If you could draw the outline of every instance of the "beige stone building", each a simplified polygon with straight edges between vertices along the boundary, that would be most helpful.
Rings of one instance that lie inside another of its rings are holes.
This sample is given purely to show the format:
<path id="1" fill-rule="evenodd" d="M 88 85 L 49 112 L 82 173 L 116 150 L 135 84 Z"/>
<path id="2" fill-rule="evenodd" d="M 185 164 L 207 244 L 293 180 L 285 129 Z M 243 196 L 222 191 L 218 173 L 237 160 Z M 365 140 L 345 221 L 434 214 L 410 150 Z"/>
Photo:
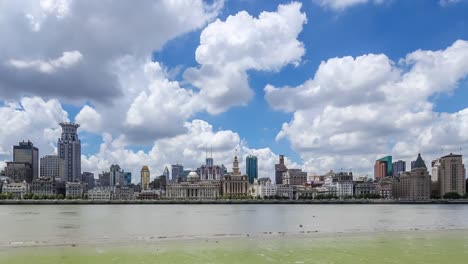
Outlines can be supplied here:
<path id="1" fill-rule="evenodd" d="M 462 155 L 451 154 L 444 156 L 437 160 L 433 161 L 432 176 L 432 181 L 436 183 L 436 188 L 438 192 L 441 197 L 445 194 L 451 192 L 455 192 L 463 196 L 466 192 L 466 172 L 465 167 L 463 163 Z"/>
<path id="2" fill-rule="evenodd" d="M 217 180 L 209 180 L 200 181 L 200 178 L 197 173 L 192 171 L 188 174 L 186 182 L 174 183 L 168 183 L 166 187 L 166 191 L 165 196 L 170 199 L 195 200 L 214 200 L 220 197 L 221 187 L 221 182 Z"/>
<path id="3" fill-rule="evenodd" d="M 427 170 L 427 168 L 420 154 L 418 154 L 418 158 L 415 162 L 411 172 L 405 172 L 401 174 L 399 178 L 395 179 L 393 182 L 392 189 L 393 197 L 397 199 L 410 200 L 424 200 L 430 198 L 431 188 L 431 178 Z"/>
<path id="4" fill-rule="evenodd" d="M 141 190 L 149 190 L 150 176 L 150 172 L 148 166 L 143 166 L 141 170 Z"/>
<path id="5" fill-rule="evenodd" d="M 240 173 L 237 155 L 234 158 L 233 166 L 233 170 L 232 174 L 228 174 L 224 176 L 223 183 L 223 194 L 226 195 L 240 195 L 247 194 L 248 192 L 248 187 L 249 183 L 247 175 L 243 175 Z"/>

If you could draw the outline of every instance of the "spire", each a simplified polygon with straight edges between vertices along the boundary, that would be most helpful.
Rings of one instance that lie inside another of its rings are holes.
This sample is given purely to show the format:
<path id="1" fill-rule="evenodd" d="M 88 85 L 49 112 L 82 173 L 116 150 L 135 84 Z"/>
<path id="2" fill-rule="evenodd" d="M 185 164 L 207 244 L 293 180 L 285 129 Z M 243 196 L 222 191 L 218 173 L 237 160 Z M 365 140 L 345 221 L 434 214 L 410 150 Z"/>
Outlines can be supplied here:
<path id="1" fill-rule="evenodd" d="M 427 169 L 427 168 L 423 159 L 422 158 L 420 153 L 419 153 L 417 158 L 414 164 L 413 169 L 422 168 Z"/>

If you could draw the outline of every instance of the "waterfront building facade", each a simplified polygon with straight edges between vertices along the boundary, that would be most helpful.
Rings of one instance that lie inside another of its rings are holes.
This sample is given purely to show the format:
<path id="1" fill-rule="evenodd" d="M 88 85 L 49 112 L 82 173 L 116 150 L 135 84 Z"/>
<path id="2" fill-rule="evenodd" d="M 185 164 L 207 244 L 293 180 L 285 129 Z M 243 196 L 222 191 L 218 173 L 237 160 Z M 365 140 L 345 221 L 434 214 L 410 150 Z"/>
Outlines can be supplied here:
<path id="1" fill-rule="evenodd" d="M 37 179 L 39 176 L 39 152 L 38 148 L 34 146 L 32 142 L 28 141 L 27 142 L 23 141 L 17 145 L 13 146 L 13 162 L 23 163 L 27 163 L 31 165 L 32 170 L 31 171 L 31 175 L 28 175 L 27 179 L 24 179 L 29 183 L 31 183 L 33 179 Z"/>
<path id="2" fill-rule="evenodd" d="M 459 155 L 450 153 L 449 155 L 444 156 L 434 162 L 432 180 L 437 182 L 437 189 L 441 198 L 444 194 L 449 193 L 455 192 L 462 196 L 466 193 L 466 171 L 465 167 L 463 163 L 462 155 Z"/>
<path id="3" fill-rule="evenodd" d="M 93 200 L 103 200 L 105 201 L 114 199 L 113 198 L 113 193 L 112 188 L 108 187 L 97 187 L 93 189 L 88 191 L 88 199 Z"/>
<path id="4" fill-rule="evenodd" d="M 167 184 L 166 189 L 165 196 L 170 199 L 191 200 L 213 200 L 218 199 L 221 195 L 221 182 L 216 180 L 208 181 L 201 181 L 197 173 L 195 172 L 190 172 L 185 182 L 173 183 L 172 182 Z"/>
<path id="5" fill-rule="evenodd" d="M 408 200 L 424 200 L 430 198 L 431 190 L 431 178 L 427 170 L 427 168 L 419 153 L 417 158 L 413 165 L 413 169 L 409 172 L 402 173 L 399 178 L 394 180 L 393 183 L 392 190 L 394 198 Z"/>
<path id="6" fill-rule="evenodd" d="M 80 182 L 66 182 L 65 185 L 66 193 L 66 197 L 77 198 L 81 199 L 83 197 L 85 190 L 85 186 Z"/>
<path id="7" fill-rule="evenodd" d="M 2 193 L 11 193 L 13 197 L 13 199 L 21 199 L 27 194 L 30 192 L 30 186 L 26 181 L 20 182 L 11 182 L 9 183 L 5 181 L 2 186 Z"/>
<path id="8" fill-rule="evenodd" d="M 247 175 L 242 175 L 239 169 L 239 165 L 237 155 L 234 157 L 233 166 L 233 171 L 231 174 L 227 174 L 224 176 L 223 183 L 223 195 L 240 195 L 247 194 L 248 192 L 248 184 L 249 184 Z"/>
<path id="9" fill-rule="evenodd" d="M 270 178 L 260 178 L 255 180 L 254 184 L 252 186 L 252 190 L 251 195 L 254 197 L 263 198 L 268 197 L 272 197 L 276 196 L 277 190 L 276 185 L 272 183 L 272 182 Z"/>
<path id="10" fill-rule="evenodd" d="M 285 166 L 284 159 L 284 155 L 280 155 L 279 158 L 279 163 L 277 164 L 275 164 L 275 183 L 278 184 L 282 184 L 283 182 L 283 173 L 287 172 L 288 168 Z"/>
<path id="11" fill-rule="evenodd" d="M 57 148 L 59 157 L 64 160 L 64 173 L 62 181 L 67 182 L 74 182 L 78 181 L 81 177 L 81 142 L 78 137 L 77 130 L 79 126 L 78 124 L 65 122 L 60 124 L 62 131 L 61 138 L 58 139 Z"/>
<path id="12" fill-rule="evenodd" d="M 294 199 L 294 187 L 289 185 L 283 184 L 277 184 L 276 187 L 276 196 L 283 197 L 290 199 Z"/>
<path id="13" fill-rule="evenodd" d="M 55 180 L 61 180 L 64 178 L 65 172 L 65 160 L 61 158 L 57 155 L 47 155 L 45 156 L 40 158 L 40 177 L 49 177 L 54 179 Z"/>
<path id="14" fill-rule="evenodd" d="M 46 195 L 50 196 L 52 195 L 56 195 L 56 190 L 55 181 L 53 178 L 49 177 L 41 177 L 33 180 L 30 186 L 30 192 L 37 195 Z"/>
<path id="15" fill-rule="evenodd" d="M 143 166 L 141 170 L 141 180 L 140 182 L 141 186 L 141 190 L 143 191 L 149 190 L 150 178 L 150 172 L 148 166 Z"/>
<path id="16" fill-rule="evenodd" d="M 117 200 L 133 200 L 134 198 L 134 193 L 133 188 L 125 186 L 117 186 L 113 187 L 113 189 L 114 194 L 112 199 Z"/>
<path id="17" fill-rule="evenodd" d="M 250 155 L 246 157 L 246 174 L 248 175 L 249 183 L 251 184 L 255 183 L 254 182 L 258 177 L 258 161 L 256 156 Z"/>
<path id="18" fill-rule="evenodd" d="M 354 196 L 358 196 L 357 197 L 361 196 L 365 196 L 371 194 L 377 194 L 377 189 L 375 184 L 371 182 L 359 182 L 355 184 L 354 191 Z"/>

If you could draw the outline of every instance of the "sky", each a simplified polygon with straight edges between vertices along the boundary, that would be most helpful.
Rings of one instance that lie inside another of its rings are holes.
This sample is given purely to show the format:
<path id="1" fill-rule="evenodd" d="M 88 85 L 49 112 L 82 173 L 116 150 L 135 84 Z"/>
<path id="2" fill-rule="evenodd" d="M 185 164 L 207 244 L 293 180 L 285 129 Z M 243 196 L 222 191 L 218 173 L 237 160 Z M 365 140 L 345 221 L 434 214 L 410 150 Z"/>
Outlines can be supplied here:
<path id="1" fill-rule="evenodd" d="M 234 154 L 240 157 L 242 170 L 246 155 L 256 155 L 259 160 L 259 177 L 274 177 L 274 165 L 283 153 L 288 167 L 302 168 L 310 174 L 323 174 L 329 171 L 351 171 L 355 174 L 372 176 L 375 159 L 388 155 L 411 162 L 420 152 L 428 165 L 432 159 L 451 152 L 465 154 L 468 144 L 468 0 L 434 0 L 422 1 L 388 0 L 224 1 L 220 0 L 160 1 L 84 1 L 65 0 L 17 1 L 0 0 L 0 163 L 0 168 L 12 158 L 12 146 L 23 140 L 30 140 L 39 148 L 40 156 L 55 153 L 62 120 L 80 123 L 79 136 L 82 143 L 82 170 L 97 174 L 116 164 L 133 173 L 133 181 L 138 183 L 141 166 L 148 165 L 153 178 L 161 174 L 165 167 L 178 162 L 193 170 L 203 163 L 208 149 L 212 149 L 215 162 L 231 168 Z"/>

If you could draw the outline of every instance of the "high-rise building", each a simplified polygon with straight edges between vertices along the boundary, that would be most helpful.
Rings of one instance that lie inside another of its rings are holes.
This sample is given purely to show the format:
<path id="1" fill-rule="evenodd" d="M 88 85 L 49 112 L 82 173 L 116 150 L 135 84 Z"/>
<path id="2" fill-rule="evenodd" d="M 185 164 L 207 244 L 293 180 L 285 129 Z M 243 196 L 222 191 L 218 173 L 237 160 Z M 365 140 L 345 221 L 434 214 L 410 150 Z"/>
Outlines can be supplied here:
<path id="1" fill-rule="evenodd" d="M 172 170 L 171 177 L 171 181 L 175 183 L 178 177 L 182 177 L 184 173 L 184 169 L 183 165 L 179 164 L 174 164 L 176 165 L 171 165 Z"/>
<path id="2" fill-rule="evenodd" d="M 94 173 L 90 172 L 83 172 L 82 175 L 81 181 L 82 183 L 86 183 L 88 191 L 94 188 L 95 186 L 95 182 Z"/>
<path id="3" fill-rule="evenodd" d="M 115 185 L 123 186 L 125 185 L 124 180 L 124 170 L 120 168 L 120 166 L 116 164 L 112 164 L 110 168 L 110 186 L 117 186 Z"/>
<path id="4" fill-rule="evenodd" d="M 374 167 L 374 180 L 378 180 L 384 177 L 393 175 L 392 162 L 392 156 L 387 156 L 376 160 Z"/>
<path id="5" fill-rule="evenodd" d="M 132 173 L 130 172 L 125 172 L 124 175 L 124 185 L 126 186 L 130 186 L 132 181 Z"/>
<path id="6" fill-rule="evenodd" d="M 49 177 L 53 179 L 53 180 L 58 179 L 60 180 L 63 179 L 65 171 L 65 160 L 60 158 L 58 155 L 47 155 L 41 158 L 40 159 L 40 176 L 43 177 Z"/>
<path id="7" fill-rule="evenodd" d="M 465 167 L 463 163 L 462 155 L 459 155 L 450 153 L 449 155 L 444 156 L 437 160 L 435 162 L 433 166 L 433 178 L 437 181 L 439 193 L 441 197 L 445 194 L 451 192 L 455 192 L 463 196 L 466 192 L 466 184 L 465 180 L 466 172 Z"/>
<path id="8" fill-rule="evenodd" d="M 58 148 L 58 154 L 60 158 L 64 159 L 65 171 L 64 176 L 62 180 L 66 182 L 73 182 L 78 181 L 81 177 L 81 143 L 78 137 L 77 130 L 79 126 L 78 124 L 65 122 L 60 124 L 62 131 L 61 138 L 58 139 L 57 150 Z"/>
<path id="9" fill-rule="evenodd" d="M 163 174 L 166 178 L 167 181 L 169 181 L 170 177 L 170 173 L 168 167 L 166 166 L 163 172 Z"/>
<path id="10" fill-rule="evenodd" d="M 13 162 L 17 162 L 28 163 L 31 165 L 32 171 L 32 175 L 28 176 L 26 180 L 29 183 L 31 183 L 33 179 L 37 179 L 39 176 L 39 153 L 38 148 L 34 146 L 32 142 L 28 141 L 26 142 L 24 141 L 19 143 L 17 146 L 13 146 Z"/>
<path id="11" fill-rule="evenodd" d="M 288 169 L 287 171 L 283 173 L 282 184 L 289 185 L 304 185 L 307 181 L 307 173 L 303 171 L 301 170 L 303 169 Z"/>
<path id="12" fill-rule="evenodd" d="M 206 163 L 198 168 L 196 171 L 197 175 L 199 175 L 201 181 L 205 181 L 220 180 L 225 173 L 225 168 L 224 166 L 214 165 L 214 160 L 212 157 L 206 158 Z"/>
<path id="13" fill-rule="evenodd" d="M 143 166 L 141 170 L 141 189 L 143 190 L 147 190 L 149 189 L 150 179 L 150 172 L 148 166 Z"/>
<path id="14" fill-rule="evenodd" d="M 275 164 L 275 183 L 277 184 L 281 184 L 283 183 L 282 179 L 283 177 L 283 173 L 287 172 L 288 169 L 287 168 L 284 163 L 284 155 L 280 155 L 279 158 L 279 163 L 277 164 Z"/>
<path id="15" fill-rule="evenodd" d="M 110 185 L 110 173 L 108 172 L 102 172 L 102 173 L 98 175 L 99 182 L 99 186 L 102 187 L 109 187 Z"/>
<path id="16" fill-rule="evenodd" d="M 257 180 L 258 176 L 258 166 L 257 157 L 252 155 L 248 155 L 246 159 L 246 173 L 248 176 L 250 185 L 251 184 L 253 184 L 256 178 Z"/>
<path id="17" fill-rule="evenodd" d="M 398 161 L 392 163 L 393 171 L 393 176 L 396 177 L 398 176 L 400 172 L 405 172 L 406 170 L 406 162 L 402 160 L 398 160 Z"/>

